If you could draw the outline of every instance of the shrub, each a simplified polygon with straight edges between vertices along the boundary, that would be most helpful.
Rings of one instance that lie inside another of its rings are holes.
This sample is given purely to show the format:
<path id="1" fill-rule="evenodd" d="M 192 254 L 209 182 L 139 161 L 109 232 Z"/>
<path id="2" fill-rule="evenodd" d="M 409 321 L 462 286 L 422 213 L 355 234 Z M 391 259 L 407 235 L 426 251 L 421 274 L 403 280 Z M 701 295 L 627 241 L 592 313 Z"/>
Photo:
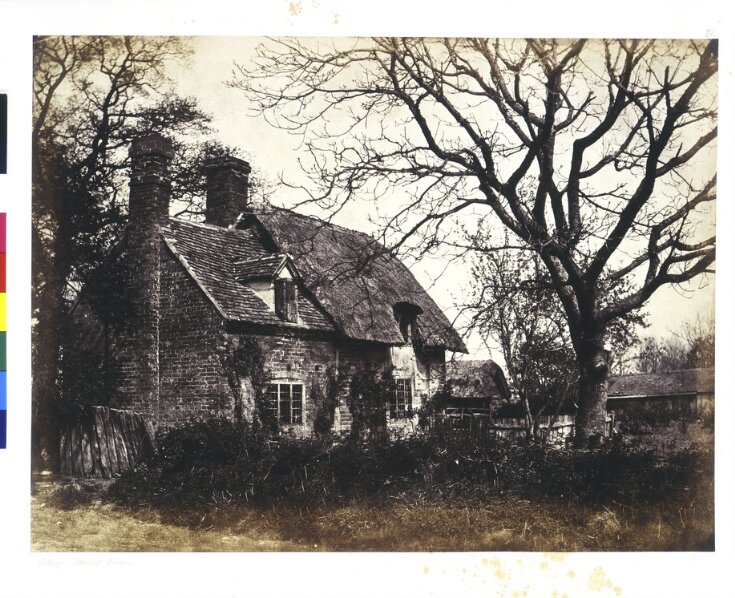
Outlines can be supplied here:
<path id="1" fill-rule="evenodd" d="M 313 405 L 316 405 L 316 412 L 313 425 L 315 434 L 320 438 L 326 441 L 331 435 L 334 423 L 335 411 L 339 405 L 339 398 L 340 392 L 344 384 L 344 379 L 330 367 L 326 373 L 326 378 L 324 388 L 317 384 L 312 384 L 310 398 Z"/>
<path id="2" fill-rule="evenodd" d="M 352 417 L 352 434 L 356 436 L 364 435 L 379 436 L 384 435 L 387 427 L 386 412 L 386 407 L 396 392 L 395 381 L 389 372 L 380 373 L 375 370 L 360 370 L 354 374 L 350 382 L 347 398 L 347 404 Z"/>
<path id="3" fill-rule="evenodd" d="M 122 503 L 136 505 L 144 504 L 169 507 L 216 504 L 222 501 L 268 505 L 289 501 L 301 507 L 319 503 L 338 503 L 363 498 L 378 501 L 406 493 L 428 498 L 481 501 L 494 494 L 513 494 L 531 500 L 562 500 L 589 504 L 656 502 L 682 493 L 700 480 L 712 485 L 713 473 L 712 451 L 679 453 L 665 460 L 649 452 L 610 445 L 594 450 L 560 449 L 521 444 L 486 433 L 453 436 L 440 429 L 392 442 L 386 435 L 365 437 L 352 435 L 330 446 L 314 439 L 281 438 L 273 441 L 253 427 L 221 419 L 193 421 L 158 435 L 159 453 L 124 475 L 110 488 L 110 496 Z"/>
<path id="4" fill-rule="evenodd" d="M 60 510 L 71 510 L 90 505 L 94 500 L 96 493 L 96 489 L 89 485 L 83 485 L 76 483 L 66 485 L 62 486 L 52 493 L 48 501 L 51 506 Z"/>

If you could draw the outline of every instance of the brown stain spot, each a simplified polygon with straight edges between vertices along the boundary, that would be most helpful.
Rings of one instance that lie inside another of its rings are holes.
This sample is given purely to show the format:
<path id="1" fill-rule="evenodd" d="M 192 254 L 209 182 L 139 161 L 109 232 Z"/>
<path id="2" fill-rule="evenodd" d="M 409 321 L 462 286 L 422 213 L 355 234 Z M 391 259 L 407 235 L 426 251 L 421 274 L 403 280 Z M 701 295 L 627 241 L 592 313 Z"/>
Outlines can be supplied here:
<path id="1" fill-rule="evenodd" d="M 561 562 L 565 559 L 565 555 L 563 553 L 553 552 L 546 552 L 545 554 L 544 552 L 544 557 L 549 559 L 549 560 L 557 562 Z"/>
<path id="2" fill-rule="evenodd" d="M 482 565 L 488 567 L 492 567 L 494 570 L 494 575 L 496 579 L 500 580 L 504 580 L 508 577 L 506 573 L 503 569 L 503 566 L 501 562 L 498 558 L 488 559 L 483 557 L 481 561 Z"/>
<path id="3" fill-rule="evenodd" d="M 333 16 L 333 21 L 335 25 L 338 24 L 339 24 L 340 14 L 338 13 L 334 13 Z"/>
<path id="4" fill-rule="evenodd" d="M 292 16 L 296 16 L 300 14 L 302 11 L 302 5 L 300 1 L 296 2 L 290 2 L 289 5 L 289 12 Z"/>
<path id="5" fill-rule="evenodd" d="M 494 574 L 496 579 L 503 580 L 507 577 L 503 569 L 501 561 L 497 558 L 493 558 L 491 563 L 495 570 Z"/>
<path id="6" fill-rule="evenodd" d="M 612 588 L 613 586 L 612 582 L 606 575 L 602 567 L 597 567 L 592 573 L 588 581 L 588 586 L 590 590 L 598 592 L 605 588 Z"/>
<path id="7" fill-rule="evenodd" d="M 424 566 L 423 569 L 424 574 L 428 574 L 429 572 L 429 568 L 428 566 Z"/>
<path id="8" fill-rule="evenodd" d="M 620 596 L 622 592 L 621 588 L 617 586 L 615 586 L 613 590 L 617 596 Z"/>
<path id="9" fill-rule="evenodd" d="M 574 578 L 576 574 L 575 573 L 573 570 L 569 570 L 567 573 L 567 576 L 570 578 Z"/>

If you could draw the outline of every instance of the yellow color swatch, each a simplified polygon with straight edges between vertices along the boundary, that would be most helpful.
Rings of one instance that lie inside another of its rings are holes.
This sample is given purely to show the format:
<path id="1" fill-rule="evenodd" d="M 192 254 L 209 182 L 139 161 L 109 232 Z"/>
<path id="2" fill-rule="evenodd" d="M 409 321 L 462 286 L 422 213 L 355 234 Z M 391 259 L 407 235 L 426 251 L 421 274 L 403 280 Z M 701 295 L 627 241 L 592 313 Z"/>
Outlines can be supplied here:
<path id="1" fill-rule="evenodd" d="M 6 293 L 2 292 L 4 293 L 0 293 L 0 331 L 6 331 Z"/>

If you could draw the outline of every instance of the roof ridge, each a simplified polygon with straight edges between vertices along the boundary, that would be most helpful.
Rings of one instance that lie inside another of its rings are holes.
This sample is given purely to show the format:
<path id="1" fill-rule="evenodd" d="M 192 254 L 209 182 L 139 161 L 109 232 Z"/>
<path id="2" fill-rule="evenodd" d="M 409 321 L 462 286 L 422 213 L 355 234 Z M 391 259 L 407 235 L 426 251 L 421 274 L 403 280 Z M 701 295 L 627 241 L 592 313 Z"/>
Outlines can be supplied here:
<path id="1" fill-rule="evenodd" d="M 715 366 L 708 366 L 710 367 L 688 368 L 683 368 L 679 369 L 662 371 L 658 372 L 635 372 L 613 375 L 610 376 L 617 378 L 627 376 L 657 375 L 671 374 L 675 373 L 700 371 L 715 370 Z"/>
<path id="2" fill-rule="evenodd" d="M 306 219 L 318 222 L 333 228 L 340 229 L 346 232 L 363 236 L 375 243 L 379 243 L 382 247 L 386 247 L 382 242 L 369 234 L 352 228 L 337 224 L 329 220 L 325 220 L 319 217 L 303 214 L 292 209 L 277 206 L 273 206 L 273 209 L 278 211 L 287 212 L 295 216 Z M 267 215 L 267 212 L 263 212 L 262 215 Z M 254 213 L 257 217 L 259 213 Z"/>
<path id="3" fill-rule="evenodd" d="M 238 233 L 242 233 L 246 231 L 231 226 L 225 227 L 208 223 L 188 220 L 183 219 L 172 216 L 169 216 L 169 220 L 179 224 L 189 225 L 206 230 L 219 231 L 223 232 L 234 231 Z"/>
<path id="4" fill-rule="evenodd" d="M 278 258 L 285 258 L 290 255 L 286 252 L 279 252 L 275 253 L 270 253 L 266 255 L 260 257 L 250 258 L 235 258 L 233 262 L 237 264 L 246 263 L 252 263 L 254 262 L 270 260 Z"/>

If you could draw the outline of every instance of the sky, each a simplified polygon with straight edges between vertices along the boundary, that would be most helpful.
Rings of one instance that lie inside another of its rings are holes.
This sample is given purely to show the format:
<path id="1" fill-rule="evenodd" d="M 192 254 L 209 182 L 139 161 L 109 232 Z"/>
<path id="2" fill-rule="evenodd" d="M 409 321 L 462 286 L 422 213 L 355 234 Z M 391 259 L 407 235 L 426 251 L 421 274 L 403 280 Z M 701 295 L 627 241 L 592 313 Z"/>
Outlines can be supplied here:
<path id="1" fill-rule="evenodd" d="M 253 57 L 256 46 L 264 39 L 251 37 L 198 37 L 187 39 L 194 51 L 191 61 L 184 66 L 172 63 L 168 69 L 181 95 L 197 97 L 201 107 L 212 115 L 217 138 L 225 144 L 237 147 L 244 151 L 254 170 L 274 181 L 281 175 L 288 181 L 299 183 L 305 179 L 298 162 L 303 150 L 298 136 L 271 126 L 262 116 L 253 115 L 244 92 L 227 86 L 226 82 L 232 79 L 235 63 L 248 63 Z M 640 333 L 644 336 L 669 337 L 699 318 L 706 319 L 714 316 L 714 280 L 710 275 L 707 280 L 699 279 L 688 284 L 686 288 L 665 287 L 658 290 L 647 304 L 649 327 Z M 448 269 L 446 259 L 435 258 L 408 262 L 413 273 L 452 321 L 456 318 L 470 288 L 471 264 L 467 261 L 453 262 Z M 372 225 L 363 212 L 364 206 L 353 204 L 343 211 L 335 221 L 339 224 L 370 233 L 376 232 L 376 225 Z M 491 340 L 473 333 L 466 340 L 472 358 L 491 358 L 502 361 L 500 352 Z M 290 207 L 298 198 L 295 191 L 277 185 L 270 198 L 273 204 Z M 456 321 L 461 328 L 462 318 Z"/>

